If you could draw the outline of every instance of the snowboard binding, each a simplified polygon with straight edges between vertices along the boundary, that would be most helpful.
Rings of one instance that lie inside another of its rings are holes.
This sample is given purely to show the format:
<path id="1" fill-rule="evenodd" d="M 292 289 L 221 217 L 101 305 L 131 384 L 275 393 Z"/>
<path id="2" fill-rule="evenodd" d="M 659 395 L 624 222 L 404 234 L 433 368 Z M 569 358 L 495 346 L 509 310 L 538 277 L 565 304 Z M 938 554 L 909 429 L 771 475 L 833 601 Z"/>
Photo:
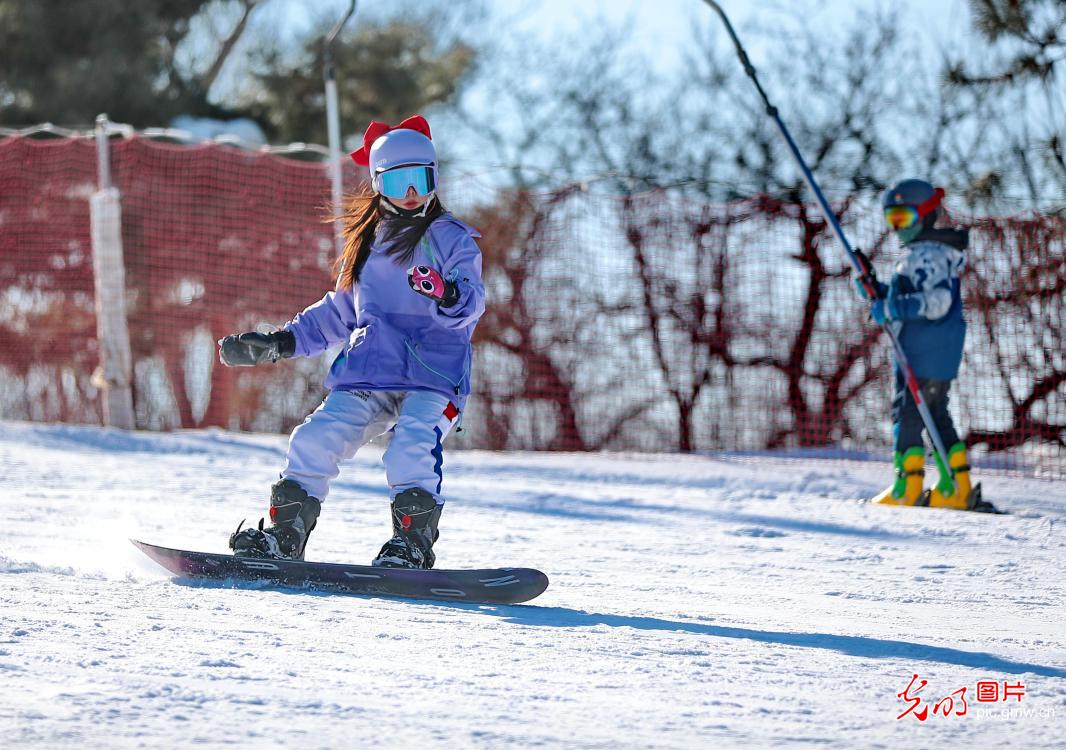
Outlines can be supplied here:
<path id="1" fill-rule="evenodd" d="M 437 526 L 441 513 L 441 507 L 431 493 L 418 488 L 411 488 L 398 493 L 392 504 L 392 520 L 394 535 L 383 547 L 371 564 L 376 567 L 431 569 L 435 562 L 435 555 L 431 548 L 439 536 Z"/>
<path id="2" fill-rule="evenodd" d="M 239 524 L 237 530 L 230 536 L 229 546 L 237 556 L 287 560 L 303 560 L 307 540 L 316 523 L 321 507 L 320 501 L 310 496 L 293 480 L 284 479 L 273 485 L 269 514 L 272 522 L 272 526 L 264 528 L 265 520 L 261 518 L 257 527 L 242 529 L 244 521 Z"/>

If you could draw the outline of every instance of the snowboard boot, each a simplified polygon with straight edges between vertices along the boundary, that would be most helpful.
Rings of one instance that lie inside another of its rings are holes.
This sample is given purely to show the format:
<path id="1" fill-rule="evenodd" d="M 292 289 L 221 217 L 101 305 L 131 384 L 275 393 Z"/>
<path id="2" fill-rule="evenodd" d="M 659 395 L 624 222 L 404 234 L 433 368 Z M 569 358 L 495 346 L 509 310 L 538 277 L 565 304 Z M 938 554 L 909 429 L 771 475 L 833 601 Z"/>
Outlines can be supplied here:
<path id="1" fill-rule="evenodd" d="M 938 456 L 939 481 L 928 494 L 928 503 L 930 507 L 949 508 L 963 510 L 972 510 L 973 490 L 969 476 L 970 468 L 967 459 L 965 443 L 960 441 L 951 446 L 948 450 L 948 463 L 954 473 L 954 485 L 950 474 L 941 464 Z"/>
<path id="2" fill-rule="evenodd" d="M 282 479 L 272 486 L 269 514 L 273 525 L 264 529 L 264 519 L 260 519 L 258 528 L 241 529 L 242 522 L 230 537 L 229 546 L 237 556 L 291 560 L 303 560 L 307 539 L 317 522 L 321 507 L 320 500 L 309 496 L 294 480 Z"/>
<path id="3" fill-rule="evenodd" d="M 894 452 L 894 461 L 896 478 L 893 484 L 874 498 L 873 502 L 885 504 L 913 506 L 920 503 L 923 495 L 925 449 L 919 446 L 908 448 L 906 453 Z"/>
<path id="4" fill-rule="evenodd" d="M 378 555 L 372 562 L 372 566 L 426 569 L 433 567 L 436 558 L 431 548 L 439 536 L 437 528 L 442 508 L 430 493 L 419 488 L 410 488 L 398 493 L 391 505 L 394 536 L 384 545 Z"/>

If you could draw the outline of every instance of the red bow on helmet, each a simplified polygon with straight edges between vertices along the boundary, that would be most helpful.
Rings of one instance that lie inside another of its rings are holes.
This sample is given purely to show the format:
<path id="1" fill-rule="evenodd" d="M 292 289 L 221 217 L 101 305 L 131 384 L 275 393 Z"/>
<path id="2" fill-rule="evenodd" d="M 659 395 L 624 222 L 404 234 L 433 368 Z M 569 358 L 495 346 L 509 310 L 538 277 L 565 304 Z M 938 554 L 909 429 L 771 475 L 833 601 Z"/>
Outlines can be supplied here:
<path id="1" fill-rule="evenodd" d="M 363 146 L 350 154 L 355 163 L 365 167 L 369 166 L 369 152 L 372 145 L 378 138 L 393 130 L 402 129 L 414 130 L 432 139 L 430 127 L 425 118 L 420 115 L 412 115 L 397 125 L 393 126 L 380 122 L 372 121 L 367 128 L 363 137 Z"/>

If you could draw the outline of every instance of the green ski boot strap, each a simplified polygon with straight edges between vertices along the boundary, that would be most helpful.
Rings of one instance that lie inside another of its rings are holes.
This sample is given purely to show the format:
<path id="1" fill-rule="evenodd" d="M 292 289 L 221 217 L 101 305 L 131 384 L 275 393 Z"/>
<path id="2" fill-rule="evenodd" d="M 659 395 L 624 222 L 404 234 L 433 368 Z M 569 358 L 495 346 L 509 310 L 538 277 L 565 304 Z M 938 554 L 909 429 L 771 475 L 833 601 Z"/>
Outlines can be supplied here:
<path id="1" fill-rule="evenodd" d="M 934 457 L 938 472 L 938 481 L 936 487 L 943 496 L 948 497 L 954 493 L 956 488 L 954 478 L 954 473 L 946 467 L 943 459 L 938 452 L 934 452 Z M 965 443 L 960 441 L 952 445 L 948 450 L 948 460 L 950 463 L 950 456 L 961 450 L 965 450 Z M 957 470 L 969 470 L 969 466 L 960 466 Z"/>

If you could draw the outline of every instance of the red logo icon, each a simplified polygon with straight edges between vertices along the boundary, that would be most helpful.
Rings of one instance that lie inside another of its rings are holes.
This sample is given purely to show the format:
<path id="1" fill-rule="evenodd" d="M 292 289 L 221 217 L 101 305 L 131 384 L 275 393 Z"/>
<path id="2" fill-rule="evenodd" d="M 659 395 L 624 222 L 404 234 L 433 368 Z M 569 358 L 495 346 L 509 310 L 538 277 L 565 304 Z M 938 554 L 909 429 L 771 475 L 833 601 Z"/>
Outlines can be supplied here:
<path id="1" fill-rule="evenodd" d="M 1015 698 L 1019 703 L 1025 692 L 1025 685 L 1019 682 L 1012 684 L 1005 681 L 982 680 L 977 682 L 974 694 L 978 703 L 993 703 Z M 922 703 L 922 698 L 917 695 L 929 683 L 915 673 L 906 687 L 896 696 L 908 704 L 906 709 L 896 717 L 899 721 L 909 714 L 922 723 L 928 719 L 930 706 Z M 966 698 L 968 686 L 963 686 L 938 700 L 932 705 L 932 715 L 946 717 L 950 715 L 963 716 L 967 714 L 968 706 Z"/>

